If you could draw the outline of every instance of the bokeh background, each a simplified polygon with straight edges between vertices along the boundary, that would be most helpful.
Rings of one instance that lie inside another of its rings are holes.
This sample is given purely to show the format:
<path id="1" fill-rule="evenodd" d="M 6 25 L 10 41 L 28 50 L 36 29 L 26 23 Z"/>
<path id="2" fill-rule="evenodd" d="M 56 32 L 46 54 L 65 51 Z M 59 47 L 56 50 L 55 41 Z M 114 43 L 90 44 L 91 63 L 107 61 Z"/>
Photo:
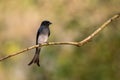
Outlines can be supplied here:
<path id="1" fill-rule="evenodd" d="M 57 41 L 61 42 L 74 41 L 79 41 L 85 38 L 95 30 L 108 19 L 114 15 L 120 12 L 120 0 L 0 0 L 0 58 L 9 55 L 22 49 L 26 48 L 35 44 L 36 33 L 42 20 L 48 20 L 54 23 L 50 26 L 51 32 L 51 36 L 49 37 L 49 41 Z M 31 50 L 24 53 L 0 62 L 0 80 L 119 80 L 120 78 L 120 19 L 118 19 L 110 24 L 109 26 L 102 31 L 90 42 L 80 48 L 72 46 L 51 46 L 43 47 L 41 53 L 40 57 L 40 61 L 41 67 L 38 67 L 35 65 L 28 66 L 27 64 L 30 62 L 33 57 L 35 50 Z"/>

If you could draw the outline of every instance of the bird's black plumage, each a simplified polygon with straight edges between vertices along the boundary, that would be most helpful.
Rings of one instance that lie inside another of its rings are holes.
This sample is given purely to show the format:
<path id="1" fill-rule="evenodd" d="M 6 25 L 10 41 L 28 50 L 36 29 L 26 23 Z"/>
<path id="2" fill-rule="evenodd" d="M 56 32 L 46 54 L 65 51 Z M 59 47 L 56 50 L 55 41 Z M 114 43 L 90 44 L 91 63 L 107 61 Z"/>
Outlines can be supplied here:
<path id="1" fill-rule="evenodd" d="M 37 32 L 36 41 L 36 45 L 39 44 L 46 42 L 49 36 L 50 36 L 50 32 L 49 25 L 52 23 L 49 21 L 43 21 L 40 26 L 40 27 Z M 35 63 L 39 66 L 40 66 L 39 61 L 39 54 L 41 49 L 42 48 L 38 47 L 37 46 L 35 54 L 32 60 L 28 65 L 32 65 L 30 64 Z"/>

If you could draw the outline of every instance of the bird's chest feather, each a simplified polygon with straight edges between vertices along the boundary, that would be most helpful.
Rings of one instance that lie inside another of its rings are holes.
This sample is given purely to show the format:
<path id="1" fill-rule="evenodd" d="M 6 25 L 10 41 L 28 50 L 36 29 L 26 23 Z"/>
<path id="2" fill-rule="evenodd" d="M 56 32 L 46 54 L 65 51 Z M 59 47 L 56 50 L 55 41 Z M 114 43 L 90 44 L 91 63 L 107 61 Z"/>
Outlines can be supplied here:
<path id="1" fill-rule="evenodd" d="M 43 29 L 41 33 L 39 35 L 38 39 L 38 43 L 40 43 L 47 42 L 48 38 L 49 29 L 45 28 L 46 29 Z"/>
<path id="2" fill-rule="evenodd" d="M 40 43 L 47 42 L 48 38 L 48 35 L 42 34 L 40 35 L 39 35 L 38 39 L 38 43 Z"/>

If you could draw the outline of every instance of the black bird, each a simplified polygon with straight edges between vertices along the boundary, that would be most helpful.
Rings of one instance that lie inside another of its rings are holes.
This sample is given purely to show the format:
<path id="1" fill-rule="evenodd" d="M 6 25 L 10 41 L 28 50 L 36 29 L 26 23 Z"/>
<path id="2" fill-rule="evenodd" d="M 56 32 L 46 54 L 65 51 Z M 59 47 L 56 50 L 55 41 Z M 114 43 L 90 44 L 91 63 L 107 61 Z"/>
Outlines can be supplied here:
<path id="1" fill-rule="evenodd" d="M 47 42 L 49 35 L 50 37 L 50 32 L 49 25 L 52 24 L 50 21 L 43 21 L 41 24 L 39 29 L 38 30 L 36 38 L 36 45 L 39 44 L 46 42 Z M 42 48 L 38 47 L 37 46 L 35 54 L 32 60 L 28 65 L 32 65 L 30 64 L 35 63 L 39 66 L 40 66 L 39 61 L 39 54 L 41 49 Z"/>

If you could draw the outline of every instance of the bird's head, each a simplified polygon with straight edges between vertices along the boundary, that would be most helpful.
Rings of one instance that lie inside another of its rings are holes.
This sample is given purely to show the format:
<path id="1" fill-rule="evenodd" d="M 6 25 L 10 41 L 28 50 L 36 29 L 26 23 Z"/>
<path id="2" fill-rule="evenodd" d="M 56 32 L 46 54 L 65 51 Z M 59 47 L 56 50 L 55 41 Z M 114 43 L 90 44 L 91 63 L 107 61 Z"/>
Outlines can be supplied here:
<path id="1" fill-rule="evenodd" d="M 43 21 L 41 25 L 44 25 L 48 26 L 53 23 L 49 22 L 51 21 L 44 20 L 46 21 Z"/>

